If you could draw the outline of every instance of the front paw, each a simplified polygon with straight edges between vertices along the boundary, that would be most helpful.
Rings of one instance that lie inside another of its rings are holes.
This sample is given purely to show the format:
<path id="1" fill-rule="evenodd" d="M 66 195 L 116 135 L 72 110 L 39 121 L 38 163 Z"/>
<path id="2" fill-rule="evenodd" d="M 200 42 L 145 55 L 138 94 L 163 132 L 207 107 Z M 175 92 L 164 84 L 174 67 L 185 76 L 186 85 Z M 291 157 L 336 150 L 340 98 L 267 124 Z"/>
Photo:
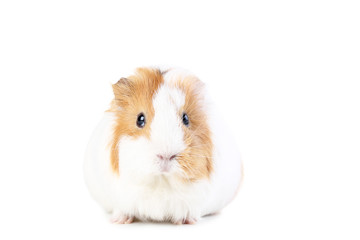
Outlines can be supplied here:
<path id="1" fill-rule="evenodd" d="M 133 222 L 134 221 L 134 217 L 133 216 L 129 216 L 114 212 L 112 215 L 111 220 L 112 223 L 121 224 L 129 224 Z"/>
<path id="2" fill-rule="evenodd" d="M 188 217 L 187 218 L 175 221 L 173 223 L 177 225 L 188 224 L 194 224 L 198 221 L 197 220 L 196 218 Z"/>

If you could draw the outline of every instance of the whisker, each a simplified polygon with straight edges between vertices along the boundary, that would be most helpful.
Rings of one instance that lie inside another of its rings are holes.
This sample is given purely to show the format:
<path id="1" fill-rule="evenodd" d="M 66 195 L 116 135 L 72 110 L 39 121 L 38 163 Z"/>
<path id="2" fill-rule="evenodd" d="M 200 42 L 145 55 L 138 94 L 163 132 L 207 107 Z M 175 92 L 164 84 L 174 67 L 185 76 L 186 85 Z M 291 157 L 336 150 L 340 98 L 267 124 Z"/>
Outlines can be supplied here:
<path id="1" fill-rule="evenodd" d="M 201 157 L 206 158 L 204 157 L 212 159 L 215 157 L 205 155 L 195 154 L 190 151 L 188 151 L 190 152 L 186 154 L 186 155 L 182 153 L 177 155 L 179 156 L 177 157 L 182 158 L 186 158 L 184 159 L 189 158 L 196 156 L 194 157 Z"/>
<path id="2" fill-rule="evenodd" d="M 212 157 L 204 155 L 191 154 L 190 158 L 191 156 L 200 157 L 212 159 L 215 157 Z"/>
<path id="3" fill-rule="evenodd" d="M 191 174 L 189 175 L 194 175 L 192 176 L 196 175 L 194 171 L 192 170 L 194 169 L 191 169 L 188 167 L 184 165 L 182 166 Z M 186 175 L 188 175 L 183 169 L 183 173 L 184 173 L 187 178 L 188 176 Z M 190 181 L 190 178 L 189 179 Z"/>
<path id="4" fill-rule="evenodd" d="M 202 144 L 198 145 L 188 145 L 188 147 L 193 148 L 197 148 L 201 147 L 208 146 L 208 144 Z"/>

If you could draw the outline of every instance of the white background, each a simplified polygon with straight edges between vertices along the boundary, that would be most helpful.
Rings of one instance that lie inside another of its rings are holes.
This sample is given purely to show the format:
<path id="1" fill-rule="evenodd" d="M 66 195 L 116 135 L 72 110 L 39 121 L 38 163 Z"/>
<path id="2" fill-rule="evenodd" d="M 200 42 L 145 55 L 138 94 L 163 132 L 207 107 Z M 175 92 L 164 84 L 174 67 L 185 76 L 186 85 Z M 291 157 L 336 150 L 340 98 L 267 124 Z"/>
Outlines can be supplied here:
<path id="1" fill-rule="evenodd" d="M 306 1 L 223 1 L 216 1 L 11 1 L 1 1 L 0 6 L 0 204 L 0 239 L 130 239 L 212 239 L 360 239 L 360 16 L 358 1 Z M 125 226 L 110 224 L 100 207 L 90 198 L 83 180 L 82 167 L 84 151 L 90 135 L 112 97 L 110 84 L 127 75 L 137 66 L 160 65 L 181 66 L 195 73 L 206 83 L 232 129 L 242 151 L 245 165 L 245 182 L 239 195 L 220 215 L 203 219 L 194 226 L 175 226 L 167 224 L 137 223 Z"/>

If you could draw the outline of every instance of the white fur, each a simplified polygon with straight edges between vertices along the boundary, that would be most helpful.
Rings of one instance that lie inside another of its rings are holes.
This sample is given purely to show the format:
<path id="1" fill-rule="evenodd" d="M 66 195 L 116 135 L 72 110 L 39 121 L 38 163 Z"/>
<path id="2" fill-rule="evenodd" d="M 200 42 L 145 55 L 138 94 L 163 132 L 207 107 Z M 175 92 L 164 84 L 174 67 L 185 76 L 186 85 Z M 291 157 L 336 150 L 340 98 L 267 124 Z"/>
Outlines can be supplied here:
<path id="1" fill-rule="evenodd" d="M 179 116 L 178 112 L 181 106 L 183 106 L 185 102 L 185 97 L 183 93 L 178 89 L 170 87 L 165 85 L 160 88 L 154 97 L 153 104 L 155 112 L 151 127 L 151 139 L 153 143 L 153 147 L 158 154 L 166 155 L 170 155 L 178 154 L 185 150 L 186 147 L 183 141 L 183 137 L 184 135 L 181 126 L 181 116 Z"/>
<path id="2" fill-rule="evenodd" d="M 108 212 L 112 212 L 114 217 L 133 216 L 144 220 L 148 219 L 160 221 L 168 220 L 175 222 L 190 218 L 197 219 L 202 216 L 216 212 L 225 206 L 234 196 L 240 182 L 241 174 L 241 163 L 240 156 L 234 143 L 215 111 L 206 94 L 206 106 L 214 147 L 213 157 L 214 165 L 214 171 L 209 180 L 202 180 L 195 183 L 185 183 L 178 180 L 176 174 L 184 174 L 176 161 L 171 161 L 164 173 L 162 162 L 157 156 L 158 154 L 169 155 L 180 153 L 186 147 L 183 141 L 183 132 L 181 126 L 181 117 L 178 112 L 185 101 L 184 93 L 168 84 L 176 78 L 185 74 L 172 70 L 165 74 L 165 84 L 160 88 L 153 99 L 155 115 L 151 124 L 151 130 L 150 139 L 143 137 L 136 139 L 129 137 L 122 137 L 119 143 L 119 175 L 114 174 L 110 165 L 109 143 L 112 138 L 112 129 L 115 119 L 112 113 L 107 112 L 94 133 L 89 143 L 85 159 L 84 170 L 85 180 L 91 194 Z"/>

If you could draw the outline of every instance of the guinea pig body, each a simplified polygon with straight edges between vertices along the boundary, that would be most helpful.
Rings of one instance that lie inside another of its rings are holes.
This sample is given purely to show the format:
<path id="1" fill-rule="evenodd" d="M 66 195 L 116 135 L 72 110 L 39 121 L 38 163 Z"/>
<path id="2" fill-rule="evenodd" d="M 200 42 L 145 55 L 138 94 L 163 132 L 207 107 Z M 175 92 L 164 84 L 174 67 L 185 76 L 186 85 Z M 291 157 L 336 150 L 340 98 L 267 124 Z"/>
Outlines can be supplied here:
<path id="1" fill-rule="evenodd" d="M 133 76 L 119 80 L 113 87 L 115 97 L 100 123 L 95 130 L 89 142 L 85 158 L 84 171 L 85 180 L 92 196 L 106 211 L 112 214 L 112 221 L 118 223 L 130 223 L 135 219 L 157 221 L 170 221 L 174 223 L 194 223 L 202 216 L 218 212 L 233 199 L 240 184 L 242 176 L 242 166 L 240 156 L 235 143 L 213 106 L 203 83 L 191 74 L 172 69 L 163 72 L 154 68 L 138 68 Z"/>

